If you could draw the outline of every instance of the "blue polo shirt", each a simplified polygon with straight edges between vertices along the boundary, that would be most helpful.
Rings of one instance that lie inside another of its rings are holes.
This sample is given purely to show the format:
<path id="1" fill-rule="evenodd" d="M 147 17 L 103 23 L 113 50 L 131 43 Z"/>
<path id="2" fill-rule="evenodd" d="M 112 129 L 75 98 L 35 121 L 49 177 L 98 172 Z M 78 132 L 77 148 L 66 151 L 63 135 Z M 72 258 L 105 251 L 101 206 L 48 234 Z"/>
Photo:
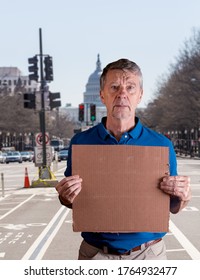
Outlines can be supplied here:
<path id="1" fill-rule="evenodd" d="M 126 145 L 149 146 L 160 146 L 169 148 L 169 153 L 170 175 L 172 176 L 177 175 L 177 168 L 176 157 L 173 146 L 170 140 L 166 137 L 142 125 L 139 119 L 136 117 L 135 121 L 136 125 L 131 131 L 124 133 L 118 142 L 115 137 L 111 135 L 105 127 L 106 119 L 107 118 L 103 118 L 101 123 L 87 130 L 77 134 L 73 137 L 70 144 L 69 155 L 67 164 L 67 168 L 65 172 L 65 176 L 71 176 L 72 173 L 71 168 L 71 146 L 76 144 L 101 145 Z M 135 247 L 151 240 L 162 238 L 166 233 L 147 232 L 125 233 L 102 233 L 82 232 L 82 236 L 86 242 L 96 247 L 102 248 L 104 245 L 111 248 L 119 253 L 123 253 Z"/>

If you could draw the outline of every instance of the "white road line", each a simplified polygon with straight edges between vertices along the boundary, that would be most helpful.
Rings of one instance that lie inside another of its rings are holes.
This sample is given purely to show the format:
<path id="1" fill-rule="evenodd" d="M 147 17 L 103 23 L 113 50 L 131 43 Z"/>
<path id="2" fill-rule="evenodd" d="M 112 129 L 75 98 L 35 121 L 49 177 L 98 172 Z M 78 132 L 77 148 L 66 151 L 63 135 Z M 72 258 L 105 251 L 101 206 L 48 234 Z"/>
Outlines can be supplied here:
<path id="1" fill-rule="evenodd" d="M 66 207 L 65 206 L 61 206 L 61 207 L 54 217 L 52 219 L 47 226 L 35 241 L 26 253 L 22 258 L 22 260 L 41 260 L 52 241 L 59 229 L 63 223 L 70 210 L 71 209 L 66 209 Z"/>
<path id="2" fill-rule="evenodd" d="M 16 201 L 14 202 L 4 202 L 0 204 L 2 205 L 8 205 L 12 204 L 16 204 L 20 203 Z M 21 201 L 21 200 L 20 199 L 20 201 Z"/>
<path id="3" fill-rule="evenodd" d="M 194 246 L 186 237 L 175 225 L 170 219 L 169 226 L 170 230 L 176 238 L 193 260 L 200 260 L 200 253 Z"/>
<path id="4" fill-rule="evenodd" d="M 34 194 L 31 196 L 30 197 L 19 204 L 8 212 L 4 214 L 4 215 L 0 217 L 0 221 L 1 220 L 16 210 L 24 204 L 30 200 L 36 195 Z"/>
<path id="5" fill-rule="evenodd" d="M 4 258 L 5 254 L 5 252 L 0 252 L 0 258 Z"/>
<path id="6" fill-rule="evenodd" d="M 169 249 L 165 251 L 167 252 L 174 252 L 185 251 L 187 250 L 180 248 L 182 249 Z"/>
<path id="7" fill-rule="evenodd" d="M 63 167 L 58 169 L 55 173 L 56 174 L 60 172 L 65 170 L 66 168 L 66 166 Z M 63 173 L 63 178 L 64 176 L 64 171 Z"/>
<path id="8" fill-rule="evenodd" d="M 6 194 L 4 197 L 0 197 L 0 201 L 1 201 L 10 196 L 10 194 Z"/>

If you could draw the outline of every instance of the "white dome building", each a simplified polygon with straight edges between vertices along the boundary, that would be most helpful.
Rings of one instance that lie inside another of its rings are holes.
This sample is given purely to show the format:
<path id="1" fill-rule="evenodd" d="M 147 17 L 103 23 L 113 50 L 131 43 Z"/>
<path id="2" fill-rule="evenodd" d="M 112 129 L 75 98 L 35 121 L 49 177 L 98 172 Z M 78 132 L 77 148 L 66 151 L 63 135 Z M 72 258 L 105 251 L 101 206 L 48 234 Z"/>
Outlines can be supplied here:
<path id="1" fill-rule="evenodd" d="M 89 76 L 88 81 L 86 85 L 86 91 L 83 93 L 84 97 L 84 102 L 83 102 L 85 106 L 85 119 L 86 123 L 89 123 L 90 121 L 90 104 L 95 104 L 96 106 L 96 119 L 95 123 L 96 123 L 100 122 L 102 117 L 106 115 L 106 109 L 104 105 L 101 101 L 100 96 L 100 77 L 102 73 L 100 57 L 99 53 L 97 56 L 96 68 L 94 72 Z"/>
<path id="2" fill-rule="evenodd" d="M 85 92 L 83 93 L 84 113 L 84 121 L 82 122 L 82 126 L 86 126 L 87 127 L 98 123 L 101 122 L 102 117 L 106 116 L 106 108 L 102 102 L 101 103 L 100 94 L 100 77 L 102 73 L 100 57 L 99 53 L 97 56 L 96 68 L 94 72 L 89 76 L 88 81 L 85 87 Z M 64 107 L 60 108 L 60 112 L 64 115 L 68 114 L 69 117 L 74 120 L 78 120 L 78 108 L 68 106 L 72 104 L 68 104 Z M 95 103 L 96 107 L 96 121 L 92 122 L 90 119 L 90 105 Z"/>
<path id="3" fill-rule="evenodd" d="M 97 57 L 96 67 L 95 71 L 89 76 L 88 81 L 86 85 L 86 90 L 84 93 L 84 103 L 90 104 L 94 104 L 97 106 L 103 106 L 103 105 L 100 99 L 100 77 L 102 72 L 100 58 L 99 53 Z"/>

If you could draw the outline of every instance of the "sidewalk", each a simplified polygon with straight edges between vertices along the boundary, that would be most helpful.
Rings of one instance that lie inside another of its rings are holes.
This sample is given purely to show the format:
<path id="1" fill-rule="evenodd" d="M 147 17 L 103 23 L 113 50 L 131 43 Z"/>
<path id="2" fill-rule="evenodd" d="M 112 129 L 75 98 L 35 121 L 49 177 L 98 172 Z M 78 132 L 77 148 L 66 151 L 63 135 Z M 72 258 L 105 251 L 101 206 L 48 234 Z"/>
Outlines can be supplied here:
<path id="1" fill-rule="evenodd" d="M 200 157 L 188 155 L 176 153 L 176 156 L 181 158 L 190 159 L 200 160 Z"/>

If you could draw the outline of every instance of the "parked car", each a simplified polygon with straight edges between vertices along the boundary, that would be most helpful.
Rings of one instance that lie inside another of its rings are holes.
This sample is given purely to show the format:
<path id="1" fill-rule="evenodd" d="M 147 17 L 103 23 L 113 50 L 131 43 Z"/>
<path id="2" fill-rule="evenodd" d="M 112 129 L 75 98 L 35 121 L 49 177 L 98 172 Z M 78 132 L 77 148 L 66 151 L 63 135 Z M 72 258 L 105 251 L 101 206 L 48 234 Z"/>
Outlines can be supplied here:
<path id="1" fill-rule="evenodd" d="M 34 151 L 29 151 L 31 159 L 31 161 L 33 161 L 34 155 Z"/>
<path id="2" fill-rule="evenodd" d="M 58 152 L 58 160 L 59 162 L 63 160 L 67 160 L 68 158 L 68 150 L 62 150 Z"/>
<path id="3" fill-rule="evenodd" d="M 22 161 L 26 161 L 24 162 L 28 161 L 31 162 L 32 160 L 32 156 L 31 152 L 27 151 L 23 151 L 19 154 L 21 154 L 22 160 Z"/>
<path id="4" fill-rule="evenodd" d="M 0 163 L 5 163 L 6 159 L 6 153 L 3 153 L 1 150 L 0 153 Z"/>
<path id="5" fill-rule="evenodd" d="M 12 152 L 8 152 L 6 158 L 6 162 L 7 164 L 11 162 L 15 162 L 22 163 L 22 158 L 20 152 L 16 151 Z"/>

